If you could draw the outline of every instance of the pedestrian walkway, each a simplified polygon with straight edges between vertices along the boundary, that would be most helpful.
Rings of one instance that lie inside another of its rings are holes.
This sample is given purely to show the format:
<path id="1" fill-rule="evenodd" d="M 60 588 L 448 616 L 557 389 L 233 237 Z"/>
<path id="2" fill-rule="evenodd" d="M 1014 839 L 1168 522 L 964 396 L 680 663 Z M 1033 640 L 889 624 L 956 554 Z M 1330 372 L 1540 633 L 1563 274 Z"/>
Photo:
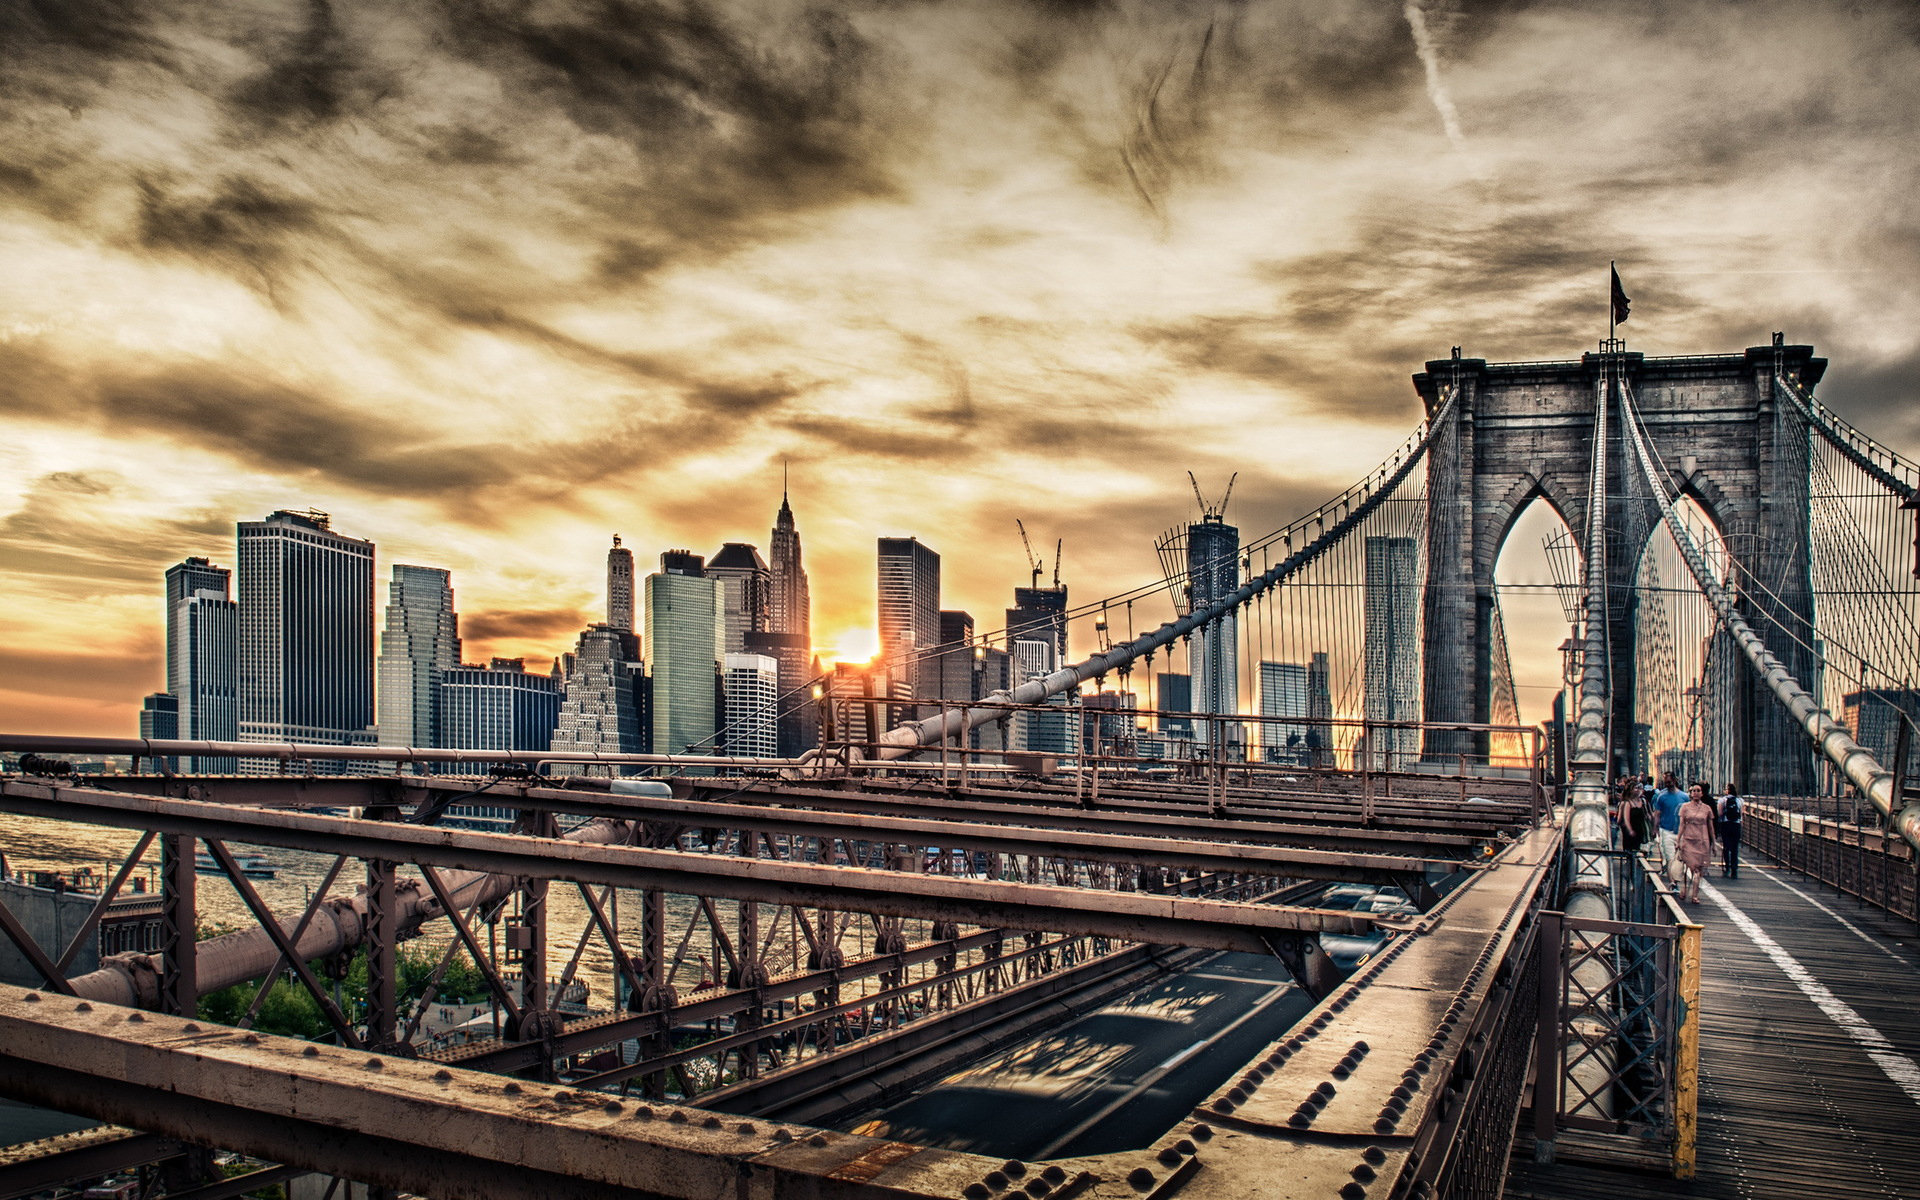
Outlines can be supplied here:
<path id="1" fill-rule="evenodd" d="M 1920 1200 L 1920 1159 L 1912 1134 L 1920 1119 L 1920 1027 L 1912 1018 L 1920 994 L 1920 934 L 1913 925 L 1755 857 L 1734 881 L 1714 877 L 1688 912 L 1703 925 L 1698 1176 L 1689 1182 L 1569 1163 L 1540 1167 L 1516 1154 L 1504 1194 L 1516 1200 L 1621 1200 L 1625 1197 L 1821 1198 L 1908 1197 Z"/>

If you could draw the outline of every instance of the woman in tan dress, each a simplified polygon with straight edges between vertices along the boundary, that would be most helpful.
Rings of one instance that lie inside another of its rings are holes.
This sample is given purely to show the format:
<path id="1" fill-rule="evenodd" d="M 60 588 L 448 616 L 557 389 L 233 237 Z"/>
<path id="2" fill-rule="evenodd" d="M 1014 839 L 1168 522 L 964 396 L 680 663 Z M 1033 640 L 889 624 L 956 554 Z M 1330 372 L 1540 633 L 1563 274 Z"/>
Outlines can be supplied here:
<path id="1" fill-rule="evenodd" d="M 1689 789 L 1688 799 L 1679 810 L 1679 832 L 1676 840 L 1677 852 L 1686 870 L 1685 901 L 1698 902 L 1700 884 L 1711 856 L 1714 843 L 1715 812 L 1706 799 L 1707 793 L 1706 785 L 1695 782 Z"/>

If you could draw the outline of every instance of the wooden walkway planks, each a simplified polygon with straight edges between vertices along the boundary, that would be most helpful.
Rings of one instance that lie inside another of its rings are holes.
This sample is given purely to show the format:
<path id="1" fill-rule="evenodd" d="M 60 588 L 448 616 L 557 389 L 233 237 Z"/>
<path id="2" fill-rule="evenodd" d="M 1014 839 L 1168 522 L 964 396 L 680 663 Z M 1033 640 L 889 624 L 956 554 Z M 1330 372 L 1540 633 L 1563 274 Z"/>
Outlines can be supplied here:
<path id="1" fill-rule="evenodd" d="M 1894 1082 L 1863 1046 L 1814 1001 L 1715 904 L 1705 898 L 1688 909 L 1705 927 L 1703 947 L 1699 1175 L 1691 1182 L 1572 1164 L 1539 1167 L 1517 1152 L 1505 1195 L 1520 1200 L 1622 1200 L 1626 1197 L 1831 1198 L 1920 1197 L 1920 1102 Z M 1744 864 L 1740 879 L 1710 881 L 1837 1000 L 1886 1039 L 1893 1054 L 1920 1061 L 1920 935 L 1913 924 L 1839 895 L 1831 889 L 1764 862 Z"/>

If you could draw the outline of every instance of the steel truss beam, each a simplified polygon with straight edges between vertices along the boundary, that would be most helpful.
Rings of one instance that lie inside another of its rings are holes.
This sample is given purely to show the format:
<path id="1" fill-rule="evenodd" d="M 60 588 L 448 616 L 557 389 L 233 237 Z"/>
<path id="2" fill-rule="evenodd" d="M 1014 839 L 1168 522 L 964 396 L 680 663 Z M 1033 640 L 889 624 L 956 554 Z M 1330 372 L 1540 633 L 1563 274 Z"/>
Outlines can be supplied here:
<path id="1" fill-rule="evenodd" d="M 919 917 L 992 927 L 1092 934 L 1130 941 L 1267 953 L 1269 936 L 1297 932 L 1363 932 L 1390 921 L 1351 912 L 1215 901 L 678 852 L 627 846 L 588 845 L 526 836 L 472 832 L 117 794 L 86 788 L 10 780 L 0 785 L 0 810 L 49 818 L 338 854 L 378 861 L 408 861 L 498 874 L 865 912 L 885 916 Z"/>
<path id="2" fill-rule="evenodd" d="M 1264 1198 L 1294 1200 L 1338 1194 L 1426 1194 L 1416 1187 L 1497 1179 L 1511 1136 L 1531 1020 L 1513 1016 L 1532 919 L 1565 830 L 1550 825 L 1502 853 L 1496 865 L 1438 906 L 1434 934 L 1395 942 L 1187 1120 L 1141 1150 L 1029 1166 L 902 1143 L 531 1083 L 198 1023 L 11 988 L 0 988 L 0 1094 L 277 1162 L 452 1200 L 656 1196 L 687 1200 L 723 1195 L 851 1200 L 978 1199 L 1006 1191 L 1089 1200 Z"/>
<path id="3" fill-rule="evenodd" d="M 187 1148 L 176 1140 L 127 1128 L 107 1125 L 0 1148 L 0 1200 L 10 1200 L 48 1190 L 67 1183 L 101 1177 L 133 1167 L 181 1155 Z"/>
<path id="4" fill-rule="evenodd" d="M 943 787 L 932 782 L 858 778 L 858 790 L 763 779 L 699 782 L 683 777 L 674 781 L 681 801 L 720 803 L 739 796 L 821 810 L 942 819 L 1114 829 L 1146 836 L 1162 835 L 1169 826 L 1189 830 L 1201 819 L 1213 840 L 1246 840 L 1241 834 L 1267 843 L 1419 855 L 1474 850 L 1478 841 L 1506 834 L 1532 823 L 1530 807 L 1518 802 L 1460 804 L 1450 796 L 1373 797 L 1316 792 L 1238 797 L 1221 809 L 1208 810 L 1200 793 L 1187 800 L 1163 786 L 1146 795 L 1109 794 L 1096 810 L 1077 803 L 1071 790 Z M 563 787 L 543 789 L 520 781 L 453 777 L 226 777 L 149 775 L 88 778 L 86 785 L 100 790 L 274 808 L 406 806 L 423 813 L 483 790 L 490 805 L 592 815 L 628 816 L 638 807 L 673 803 L 646 797 L 607 796 L 602 777 L 571 777 Z"/>
<path id="5" fill-rule="evenodd" d="M 728 802 L 670 801 L 638 797 L 627 818 L 677 819 L 690 827 L 746 830 L 811 837 L 852 837 L 871 842 L 947 847 L 1168 868 L 1251 873 L 1312 879 L 1378 881 L 1394 876 L 1434 871 L 1445 874 L 1461 868 L 1457 860 L 1274 847 L 1256 844 L 1059 829 L 1037 829 L 964 820 L 880 816 Z M 549 789 L 529 789 L 528 801 L 571 805 L 576 794 Z"/>

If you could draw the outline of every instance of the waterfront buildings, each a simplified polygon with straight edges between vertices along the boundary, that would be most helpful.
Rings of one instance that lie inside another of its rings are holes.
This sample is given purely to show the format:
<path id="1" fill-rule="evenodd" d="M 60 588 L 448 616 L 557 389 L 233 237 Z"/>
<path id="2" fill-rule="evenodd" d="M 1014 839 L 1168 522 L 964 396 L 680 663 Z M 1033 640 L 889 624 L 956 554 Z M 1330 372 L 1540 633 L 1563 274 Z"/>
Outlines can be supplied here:
<path id="1" fill-rule="evenodd" d="M 153 693 L 144 697 L 139 718 L 139 737 L 143 739 L 173 740 L 180 738 L 180 707 L 177 697 L 167 693 Z M 164 760 L 168 770 L 176 769 L 179 759 L 169 756 Z"/>
<path id="2" fill-rule="evenodd" d="M 564 678 L 564 697 L 559 703 L 549 748 L 556 751 L 643 753 L 649 749 L 646 678 L 638 639 L 631 631 L 596 622 L 580 634 Z"/>
<path id="3" fill-rule="evenodd" d="M 723 653 L 734 654 L 748 653 L 747 635 L 770 631 L 772 573 L 754 545 L 729 541 L 706 563 L 705 575 L 719 583 L 722 593 L 724 638 Z"/>
<path id="4" fill-rule="evenodd" d="M 374 716 L 373 625 L 373 543 L 335 532 L 326 513 L 282 510 L 238 526 L 238 736 L 241 741 L 371 745 Z M 242 763 L 243 769 L 268 770 L 264 759 Z"/>
<path id="5" fill-rule="evenodd" d="M 461 646 L 449 572 L 442 569 L 404 564 L 393 565 L 377 664 L 379 686 L 378 709 L 379 745 L 424 748 L 438 745 L 437 684 L 440 674 L 460 665 Z"/>
<path id="6" fill-rule="evenodd" d="M 549 675 L 526 673 L 522 659 L 493 658 L 486 666 L 461 664 L 439 673 L 435 745 L 457 749 L 550 750 L 561 707 L 560 682 Z"/>
<path id="7" fill-rule="evenodd" d="M 614 629 L 630 631 L 634 629 L 635 572 L 632 552 L 622 546 L 621 538 L 614 534 L 607 558 L 607 624 Z"/>
<path id="8" fill-rule="evenodd" d="M 238 741 L 238 634 L 237 607 L 229 594 L 230 572 L 203 559 L 190 557 L 166 571 L 166 692 L 177 699 L 179 736 L 188 740 Z M 229 773 L 237 770 L 237 759 L 223 757 L 188 759 L 188 770 L 207 773 Z"/>
<path id="9" fill-rule="evenodd" d="M 1365 563 L 1363 651 L 1363 716 L 1369 721 L 1417 722 L 1420 718 L 1420 649 L 1418 627 L 1421 599 L 1418 550 L 1414 538 L 1402 536 L 1368 536 L 1364 545 Z M 1420 741 L 1418 728 L 1367 729 L 1373 769 L 1404 769 L 1418 757 Z"/>
<path id="10" fill-rule="evenodd" d="M 645 640 L 650 656 L 653 751 L 665 754 L 711 752 L 718 728 L 717 677 L 725 636 L 720 581 L 705 577 L 703 559 L 681 550 L 662 554 L 662 570 L 645 578 Z"/>
<path id="11" fill-rule="evenodd" d="M 940 555 L 914 538 L 878 538 L 878 628 L 881 656 L 895 682 L 905 684 L 908 696 L 938 700 L 938 669 L 930 659 L 924 672 L 918 660 L 921 655 L 933 652 L 940 643 Z"/>
<path id="12" fill-rule="evenodd" d="M 777 711 L 780 697 L 778 661 L 765 655 L 744 653 L 728 653 L 722 659 L 725 703 L 725 718 L 722 751 L 733 756 L 772 757 L 778 753 Z"/>

